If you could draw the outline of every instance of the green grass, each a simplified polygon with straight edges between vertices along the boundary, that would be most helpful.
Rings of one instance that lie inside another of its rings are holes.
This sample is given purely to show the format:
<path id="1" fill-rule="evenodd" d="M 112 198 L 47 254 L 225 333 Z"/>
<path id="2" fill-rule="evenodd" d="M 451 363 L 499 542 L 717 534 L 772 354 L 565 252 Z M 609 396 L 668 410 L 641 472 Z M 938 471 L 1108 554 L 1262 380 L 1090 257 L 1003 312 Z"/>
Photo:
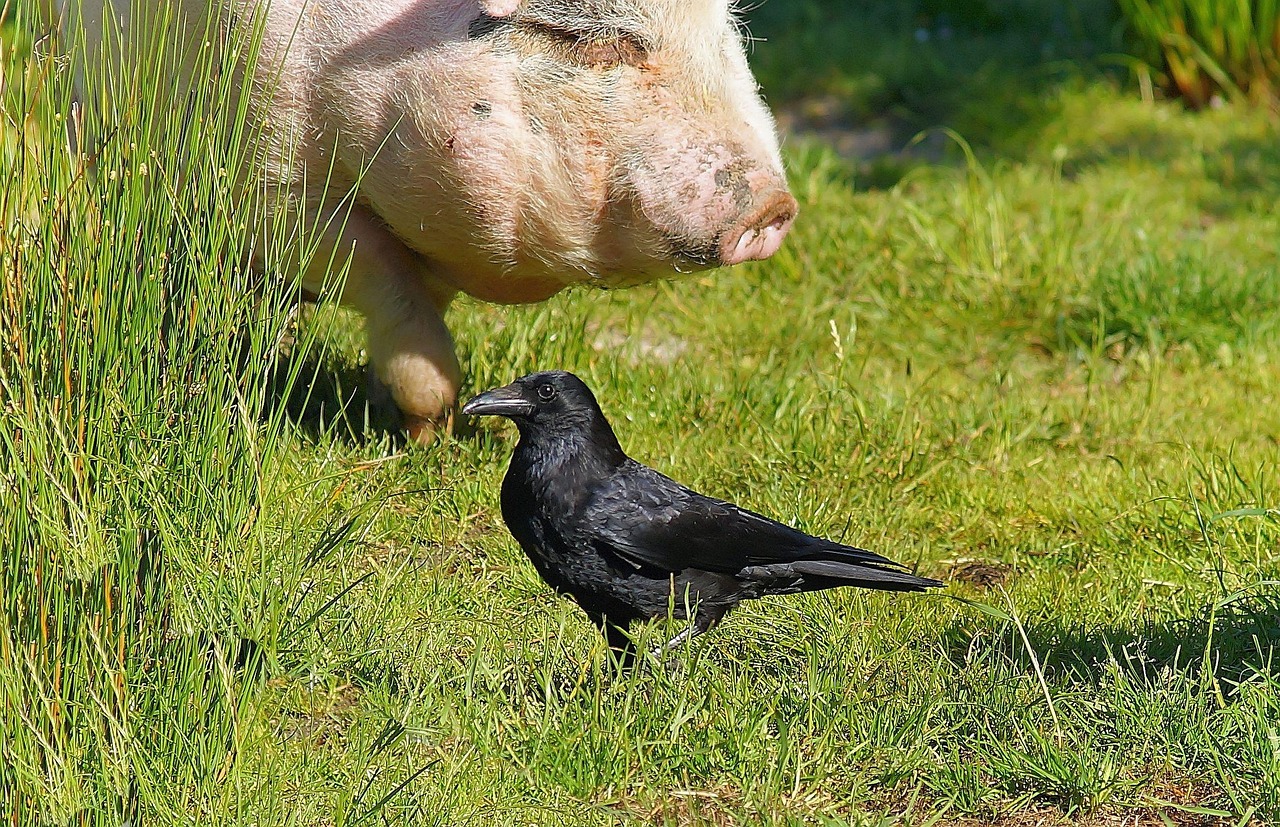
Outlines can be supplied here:
<path id="1" fill-rule="evenodd" d="M 6 124 L 0 383 L 0 518 L 6 543 L 0 557 L 0 799 L 16 824 L 611 824 L 1266 823 L 1280 818 L 1280 596 L 1280 350 L 1277 257 L 1280 144 L 1266 116 L 1235 109 L 1196 114 L 1149 102 L 1095 70 L 1033 75 L 1036 116 L 1020 123 L 994 102 L 990 121 L 941 105 L 929 117 L 960 132 L 940 163 L 915 163 L 891 188 L 858 190 L 848 162 L 813 144 L 787 152 L 802 217 L 785 249 L 770 262 L 612 293 L 577 291 L 525 309 L 460 301 L 450 313 L 471 392 L 537 368 L 566 367 L 590 381 L 630 453 L 685 482 L 814 531 L 878 550 L 953 584 L 927 597 L 841 592 L 749 603 L 662 670 L 614 676 L 595 629 L 541 583 L 500 522 L 497 488 L 516 435 L 498 422 L 424 451 L 407 449 L 333 409 L 358 381 L 358 319 L 325 307 L 301 325 L 293 384 L 262 369 L 286 315 L 279 298 L 249 299 L 248 274 L 222 264 L 237 243 L 233 190 L 210 175 L 189 199 L 171 200 L 134 174 L 66 180 L 52 122 L 16 90 L 26 44 L 5 31 Z M 767 89 L 780 106 L 797 96 L 777 74 L 804 71 L 809 31 L 787 16 L 804 7 L 775 0 L 752 26 Z M 1032 24 L 956 20 L 956 40 L 1001 36 L 1017 47 L 988 49 L 991 65 L 1035 67 Z M 169 314 L 169 289 L 136 274 L 163 254 L 206 314 Z M 856 29 L 861 8 L 830 8 L 832 31 Z M 870 25 L 865 38 L 911 36 L 891 21 Z M 36 154 L 17 164 L 18 135 Z M 950 94 L 964 99 L 964 62 Z M 895 74 L 871 55 L 865 71 Z"/>

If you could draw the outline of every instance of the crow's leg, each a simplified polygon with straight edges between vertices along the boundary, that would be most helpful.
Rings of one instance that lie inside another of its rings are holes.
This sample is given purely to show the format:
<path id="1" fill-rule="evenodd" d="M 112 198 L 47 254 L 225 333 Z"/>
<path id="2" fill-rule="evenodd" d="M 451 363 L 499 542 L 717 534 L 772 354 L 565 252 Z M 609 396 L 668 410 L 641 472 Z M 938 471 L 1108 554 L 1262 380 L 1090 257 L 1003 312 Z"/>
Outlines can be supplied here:
<path id="1" fill-rule="evenodd" d="M 619 660 L 620 664 L 624 667 L 630 667 L 635 661 L 635 644 L 628 634 L 625 628 L 611 623 L 602 615 L 590 614 L 591 620 L 597 625 L 611 650 Z"/>
<path id="2" fill-rule="evenodd" d="M 728 611 L 728 607 L 718 608 L 700 607 L 687 627 L 663 645 L 653 650 L 650 654 L 656 658 L 682 645 L 687 641 L 708 631 L 720 622 Z"/>
<path id="3" fill-rule="evenodd" d="M 635 646 L 634 642 L 623 628 L 612 624 L 606 624 L 603 629 L 609 648 L 621 658 L 623 665 L 629 665 L 635 660 Z"/>

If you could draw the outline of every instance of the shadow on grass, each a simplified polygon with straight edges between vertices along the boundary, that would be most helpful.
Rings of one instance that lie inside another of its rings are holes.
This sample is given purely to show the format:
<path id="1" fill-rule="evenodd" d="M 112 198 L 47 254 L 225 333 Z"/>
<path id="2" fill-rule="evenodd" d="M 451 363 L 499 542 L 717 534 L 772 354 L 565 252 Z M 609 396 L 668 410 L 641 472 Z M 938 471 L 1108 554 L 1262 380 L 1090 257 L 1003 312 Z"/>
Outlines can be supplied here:
<path id="1" fill-rule="evenodd" d="M 1206 204 L 1206 208 L 1216 215 L 1242 209 L 1248 210 L 1254 205 L 1265 205 L 1274 210 L 1275 202 L 1280 200 L 1280 142 L 1273 133 L 1255 138 L 1237 138 L 1227 142 L 1221 150 L 1205 156 L 1210 168 L 1210 178 L 1225 190 L 1237 196 L 1227 204 Z"/>
<path id="2" fill-rule="evenodd" d="M 1113 667 L 1135 684 L 1153 685 L 1174 676 L 1210 687 L 1228 703 L 1236 697 L 1241 686 L 1258 677 L 1273 681 L 1280 663 L 1280 594 L 1274 591 L 1206 605 L 1192 617 L 1114 625 L 1070 625 L 1057 620 L 1028 625 L 1025 630 L 1035 657 L 1049 680 L 1096 686 Z M 985 652 L 1008 658 L 1018 669 L 1032 675 L 1037 668 L 1017 628 L 1008 623 L 980 646 Z M 975 657 L 975 640 L 970 631 L 953 628 L 947 635 L 953 656 L 961 660 Z"/>
<path id="3" fill-rule="evenodd" d="M 1257 134 L 1229 136 L 1230 132 L 1240 130 L 1233 127 L 1213 128 L 1213 113 L 1197 117 L 1205 126 L 1191 135 L 1186 129 L 1170 128 L 1168 122 L 1157 118 L 1134 118 L 1118 124 L 1099 137 L 1075 148 L 1062 166 L 1063 178 L 1072 179 L 1099 166 L 1135 159 L 1154 167 L 1173 170 L 1180 164 L 1196 164 L 1193 174 L 1217 186 L 1202 196 L 1200 205 L 1209 220 L 1271 209 L 1280 197 L 1280 144 L 1273 130 L 1250 130 Z"/>
<path id="4" fill-rule="evenodd" d="M 301 355 L 286 352 L 278 354 L 272 364 L 271 386 L 263 416 L 283 412 L 307 439 L 314 441 L 331 438 L 353 445 L 363 445 L 389 437 L 396 442 L 404 442 L 399 411 L 390 400 L 371 397 L 366 369 L 340 363 L 319 346 Z"/>
<path id="5" fill-rule="evenodd" d="M 1212 354 L 1224 346 L 1235 348 L 1271 340 L 1280 328 L 1280 281 L 1266 277 L 1265 271 L 1246 271 L 1221 265 L 1221 255 L 1205 245 L 1177 251 L 1172 257 L 1156 249 L 1101 267 L 1093 278 L 1070 295 L 1061 296 L 1061 310 L 1055 318 L 1046 319 L 1041 340 L 1051 349 L 1063 352 L 1106 348 L 1118 343 L 1124 350 L 1165 349 L 1172 347 L 1192 348 L 1203 354 Z"/>
<path id="6" fill-rule="evenodd" d="M 1280 199 L 1280 140 L 1273 134 L 1252 138 L 1237 138 L 1227 141 L 1223 147 L 1205 155 L 1208 177 L 1222 189 L 1219 194 L 1206 200 L 1202 207 L 1210 214 L 1218 217 L 1262 211 L 1269 212 Z"/>
<path id="7" fill-rule="evenodd" d="M 392 399 L 371 392 L 367 368 L 351 366 L 333 359 L 319 347 L 302 356 L 284 353 L 277 355 L 272 366 L 271 390 L 261 417 L 283 412 L 307 440 L 334 439 L 351 446 L 362 446 L 388 439 L 395 449 L 403 448 L 408 441 L 403 425 L 402 415 Z M 452 438 L 471 439 L 481 434 L 469 417 L 456 415 L 451 432 Z M 290 377 L 295 370 L 296 378 L 290 384 Z"/>

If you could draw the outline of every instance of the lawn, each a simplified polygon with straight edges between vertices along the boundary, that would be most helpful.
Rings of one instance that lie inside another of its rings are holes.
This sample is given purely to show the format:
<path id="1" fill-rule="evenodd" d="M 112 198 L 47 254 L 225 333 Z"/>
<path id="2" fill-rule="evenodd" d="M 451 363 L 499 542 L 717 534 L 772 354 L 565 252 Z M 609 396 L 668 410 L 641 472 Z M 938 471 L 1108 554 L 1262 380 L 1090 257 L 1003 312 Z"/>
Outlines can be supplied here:
<path id="1" fill-rule="evenodd" d="M 449 313 L 471 393 L 541 368 L 572 369 L 592 385 L 628 453 L 679 480 L 814 532 L 879 551 L 950 585 L 928 596 L 837 592 L 754 601 L 660 668 L 617 675 L 593 626 L 543 585 L 500 521 L 497 491 L 516 433 L 491 419 L 422 451 L 366 424 L 361 399 L 359 318 L 327 306 L 301 316 L 291 357 L 262 369 L 287 321 L 281 297 L 258 299 L 225 254 L 239 231 L 215 162 L 199 162 L 189 198 L 150 184 L 174 165 L 128 146 L 107 150 L 100 176 L 76 176 L 50 108 L 32 96 L 45 83 L 15 22 L 4 27 L 0 210 L 0 526 L 0 817 L 13 824 L 567 825 L 1266 824 L 1280 812 L 1280 276 L 1280 141 L 1271 116 L 1227 106 L 1194 113 L 1147 93 L 1116 57 L 1125 44 L 1109 4 L 976 3 L 771 0 L 750 15 L 753 60 L 770 101 L 794 130 L 785 152 L 801 215 L 784 249 L 770 261 L 617 292 L 575 291 L 520 309 L 460 299 Z M 180 271 L 201 297 L 178 303 L 157 273 Z M 870 129 L 885 147 L 860 155 L 858 137 Z"/>

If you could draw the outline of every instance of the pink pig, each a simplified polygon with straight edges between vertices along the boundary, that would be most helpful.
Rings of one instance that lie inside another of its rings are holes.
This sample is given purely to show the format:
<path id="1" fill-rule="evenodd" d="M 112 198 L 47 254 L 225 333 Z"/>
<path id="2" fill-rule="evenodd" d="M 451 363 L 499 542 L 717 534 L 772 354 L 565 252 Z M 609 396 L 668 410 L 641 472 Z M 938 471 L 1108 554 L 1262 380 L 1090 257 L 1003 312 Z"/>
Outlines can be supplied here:
<path id="1" fill-rule="evenodd" d="M 576 282 L 618 287 L 682 271 L 767 258 L 778 249 L 798 209 L 784 178 L 773 122 L 748 67 L 731 0 L 227 0 L 206 3 L 178 0 L 178 24 L 193 45 L 204 40 L 207 20 L 225 32 L 261 19 L 264 39 L 260 57 L 250 68 L 251 111 L 269 131 L 272 149 L 262 161 L 267 182 L 286 186 L 309 221 L 333 222 L 312 270 L 301 274 L 304 288 L 318 290 L 328 261 L 352 261 L 341 300 L 366 316 L 372 370 L 400 409 L 410 436 L 426 442 L 454 410 L 461 370 L 442 314 L 458 291 L 499 303 L 536 302 Z M 160 2 L 113 2 L 116 15 L 137 25 L 157 13 Z M 103 1 L 79 3 L 86 28 L 101 27 Z M 343 202 L 354 189 L 357 203 Z"/>

